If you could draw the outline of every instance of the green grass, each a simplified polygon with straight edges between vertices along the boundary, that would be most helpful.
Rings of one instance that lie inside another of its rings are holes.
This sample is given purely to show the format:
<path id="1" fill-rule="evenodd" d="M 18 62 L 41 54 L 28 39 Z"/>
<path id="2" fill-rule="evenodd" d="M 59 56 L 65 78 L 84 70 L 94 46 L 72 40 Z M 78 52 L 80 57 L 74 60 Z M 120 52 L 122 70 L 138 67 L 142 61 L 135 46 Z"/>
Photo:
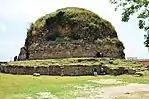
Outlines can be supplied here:
<path id="1" fill-rule="evenodd" d="M 1 99 L 7 99 L 8 96 L 8 99 L 14 99 L 10 97 L 20 95 L 23 97 L 27 95 L 31 95 L 31 96 L 38 92 L 49 91 L 55 94 L 60 94 L 61 92 L 65 92 L 67 89 L 64 88 L 64 85 L 69 84 L 73 84 L 82 83 L 88 79 L 90 79 L 93 77 L 66 77 L 50 76 L 45 76 L 37 77 L 25 75 L 14 75 L 4 74 L 0 74 L 0 95 Z"/>
<path id="2" fill-rule="evenodd" d="M 102 58 L 64 58 L 62 59 L 55 59 L 39 60 L 28 60 L 22 61 L 8 62 L 8 65 L 17 66 L 51 66 L 56 65 L 61 66 L 65 66 L 80 65 L 90 66 L 95 65 L 100 65 L 114 67 L 133 67 L 131 68 L 135 67 L 142 66 L 141 64 L 135 61 L 131 61 L 123 59 L 118 59 Z"/>
<path id="3" fill-rule="evenodd" d="M 73 86 L 78 86 L 76 85 L 82 86 L 85 84 L 89 85 L 90 86 L 112 86 L 116 84 L 110 84 L 108 85 L 104 84 L 100 84 L 89 82 L 88 81 L 88 80 L 107 79 L 121 79 L 123 82 L 128 83 L 140 83 L 149 84 L 149 81 L 148 76 L 142 77 L 137 77 L 125 75 L 119 76 L 101 76 L 97 77 L 91 76 L 66 76 L 62 77 L 58 76 L 44 76 L 36 77 L 29 75 L 16 75 L 4 74 L 0 74 L 0 98 L 3 99 L 25 99 L 25 97 L 30 96 L 35 97 L 37 92 L 43 92 L 47 91 L 52 93 L 54 95 L 61 99 L 69 99 L 74 96 L 69 95 L 70 92 L 74 92 L 72 91 L 75 90 Z M 65 98 L 62 98 L 63 97 Z M 69 98 L 66 98 L 67 97 Z"/>

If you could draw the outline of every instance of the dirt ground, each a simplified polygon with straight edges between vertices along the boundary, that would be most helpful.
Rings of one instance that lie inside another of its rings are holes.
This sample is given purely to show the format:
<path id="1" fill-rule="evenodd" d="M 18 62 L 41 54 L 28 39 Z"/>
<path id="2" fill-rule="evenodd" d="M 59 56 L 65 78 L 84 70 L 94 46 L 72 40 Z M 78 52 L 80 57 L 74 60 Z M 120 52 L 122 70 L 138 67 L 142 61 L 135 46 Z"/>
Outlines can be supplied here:
<path id="1" fill-rule="evenodd" d="M 149 89 L 149 85 L 145 84 L 128 84 L 130 85 L 121 86 L 113 87 L 101 88 L 101 89 L 103 93 L 101 96 L 106 99 L 117 99 L 115 98 L 124 99 L 149 99 L 144 97 L 148 96 L 149 98 L 149 93 L 148 95 Z M 133 98 L 136 97 L 138 98 Z M 140 97 L 139 95 L 140 93 Z M 145 98 L 142 98 L 143 97 Z"/>
<path id="2" fill-rule="evenodd" d="M 120 86 L 102 87 L 98 87 L 90 86 L 87 85 L 83 87 L 77 86 L 76 85 L 77 90 L 78 88 L 79 90 L 75 92 L 75 94 L 77 97 L 77 99 L 149 99 L 148 96 L 149 98 L 149 84 L 139 84 L 133 83 L 135 84 L 131 83 L 133 84 L 120 85 Z M 111 79 L 109 79 L 109 83 L 108 84 L 113 84 L 117 82 L 118 83 L 122 83 L 122 82 Z M 92 81 L 93 82 L 99 83 L 100 82 L 104 80 L 98 81 L 94 81 L 96 80 Z M 111 80 L 111 83 L 110 82 Z"/>

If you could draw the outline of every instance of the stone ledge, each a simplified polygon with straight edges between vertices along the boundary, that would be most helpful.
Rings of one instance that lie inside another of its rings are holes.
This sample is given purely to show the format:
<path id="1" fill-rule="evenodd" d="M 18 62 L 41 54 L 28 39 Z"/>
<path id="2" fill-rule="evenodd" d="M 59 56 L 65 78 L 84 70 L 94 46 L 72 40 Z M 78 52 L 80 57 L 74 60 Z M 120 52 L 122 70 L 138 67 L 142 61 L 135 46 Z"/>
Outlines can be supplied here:
<path id="1" fill-rule="evenodd" d="M 88 66 L 81 65 L 77 66 L 39 66 L 41 67 L 32 66 L 28 67 L 30 66 L 0 66 L 0 72 L 2 73 L 19 74 L 32 75 L 34 73 L 38 73 L 42 75 L 55 75 L 59 76 L 63 75 L 64 76 L 78 76 L 89 75 L 93 75 L 93 68 L 96 67 L 97 69 L 98 75 L 116 75 L 114 76 L 125 74 L 129 74 L 133 75 L 137 73 L 136 72 L 135 70 L 122 67 L 120 67 L 116 69 L 112 69 L 106 66 L 98 66 L 97 65 L 93 66 Z M 102 71 L 101 67 L 104 69 Z"/>

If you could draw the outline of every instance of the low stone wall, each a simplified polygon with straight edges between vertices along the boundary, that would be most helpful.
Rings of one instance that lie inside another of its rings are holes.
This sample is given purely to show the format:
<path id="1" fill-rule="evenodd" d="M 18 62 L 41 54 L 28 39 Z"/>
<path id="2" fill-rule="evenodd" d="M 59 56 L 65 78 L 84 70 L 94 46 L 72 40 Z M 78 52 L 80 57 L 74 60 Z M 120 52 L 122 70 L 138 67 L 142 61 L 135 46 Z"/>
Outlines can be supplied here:
<path id="1" fill-rule="evenodd" d="M 126 69 L 122 67 L 115 69 L 111 69 L 108 67 L 104 66 L 88 66 L 79 65 L 75 66 L 76 65 L 72 66 L 47 66 L 33 67 L 25 66 L 27 67 L 23 66 L 0 66 L 0 72 L 2 73 L 19 74 L 32 75 L 34 73 L 40 73 L 42 75 L 54 75 L 61 76 L 59 75 L 64 76 L 62 75 L 67 76 L 76 76 L 89 75 L 93 75 L 93 71 L 92 71 L 94 67 L 98 68 L 97 69 L 97 71 L 99 75 L 102 74 L 116 75 L 127 74 L 135 74 L 136 72 L 134 70 L 130 69 Z M 104 69 L 102 70 L 101 71 L 101 67 Z"/>

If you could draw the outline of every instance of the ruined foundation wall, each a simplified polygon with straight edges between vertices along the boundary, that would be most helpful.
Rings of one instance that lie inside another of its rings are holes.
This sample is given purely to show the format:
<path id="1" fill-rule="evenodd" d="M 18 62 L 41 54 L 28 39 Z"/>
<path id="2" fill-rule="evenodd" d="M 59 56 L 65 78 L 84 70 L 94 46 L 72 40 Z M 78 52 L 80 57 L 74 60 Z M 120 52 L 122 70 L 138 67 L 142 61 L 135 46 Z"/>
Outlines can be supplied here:
<path id="1" fill-rule="evenodd" d="M 108 67 L 104 66 L 98 66 L 99 65 L 89 66 L 85 66 L 81 65 L 75 66 L 75 65 L 73 66 L 47 66 L 33 67 L 25 66 L 27 67 L 23 66 L 0 66 L 0 72 L 3 73 L 18 74 L 33 75 L 33 73 L 40 73 L 42 75 L 49 75 L 58 76 L 62 75 L 67 76 L 78 76 L 89 75 L 93 75 L 93 71 L 92 71 L 95 66 L 97 69 L 98 74 L 101 74 L 101 67 L 103 68 L 104 75 L 105 74 L 113 75 L 130 74 L 135 74 L 135 71 L 131 69 L 127 69 L 122 67 L 116 69 L 112 69 Z"/>
<path id="2" fill-rule="evenodd" d="M 64 42 L 62 43 L 53 43 L 46 45 L 42 46 L 38 45 L 33 47 L 32 45 L 29 50 L 30 55 L 29 53 L 29 59 L 41 59 L 58 58 L 63 58 L 80 57 L 96 57 L 96 55 L 99 51 L 100 52 L 103 54 L 103 57 L 118 58 L 124 58 L 125 56 L 125 54 L 123 52 L 123 48 L 119 48 L 115 45 L 117 44 L 107 44 L 105 45 L 104 43 L 100 45 L 101 44 L 88 43 L 84 43 L 78 42 L 80 43 L 70 42 Z M 21 51 L 25 53 L 21 53 L 19 56 L 20 61 L 21 60 L 25 60 L 26 56 L 25 55 L 26 52 L 25 51 Z"/>

